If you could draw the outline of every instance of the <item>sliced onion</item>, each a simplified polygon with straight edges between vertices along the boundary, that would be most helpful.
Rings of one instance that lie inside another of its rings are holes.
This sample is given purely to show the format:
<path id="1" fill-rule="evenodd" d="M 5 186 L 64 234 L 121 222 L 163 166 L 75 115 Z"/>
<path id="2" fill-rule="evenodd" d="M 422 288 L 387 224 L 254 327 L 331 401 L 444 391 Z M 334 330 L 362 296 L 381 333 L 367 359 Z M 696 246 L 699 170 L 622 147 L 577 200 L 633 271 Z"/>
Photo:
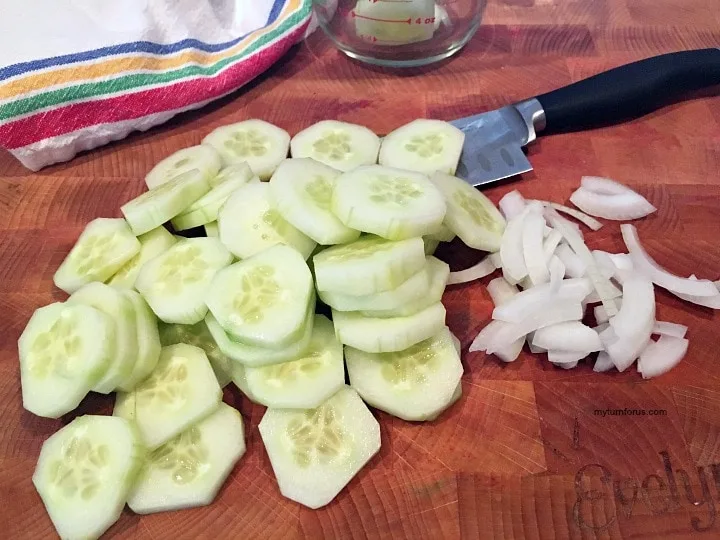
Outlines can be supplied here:
<path id="1" fill-rule="evenodd" d="M 545 283 L 549 280 L 549 273 L 545 258 L 545 254 L 543 250 L 543 230 L 545 226 L 545 221 L 542 215 L 531 212 L 525 218 L 523 226 L 522 240 L 524 261 L 527 269 L 528 275 L 533 285 Z"/>
<path id="2" fill-rule="evenodd" d="M 606 312 L 604 306 L 600 305 L 594 307 L 594 318 L 598 324 L 603 324 L 609 322 L 609 317 Z"/>
<path id="3" fill-rule="evenodd" d="M 528 346 L 530 350 L 533 354 L 539 354 L 547 352 L 545 349 L 536 346 L 531 343 L 530 339 L 528 339 Z M 533 334 L 532 333 L 528 335 L 528 337 Z"/>
<path id="4" fill-rule="evenodd" d="M 609 355 L 605 351 L 601 351 L 598 355 L 592 371 L 599 372 L 605 372 L 611 370 L 614 366 L 613 362 Z"/>
<path id="5" fill-rule="evenodd" d="M 712 281 L 706 280 L 695 280 L 688 278 L 682 278 L 669 272 L 656 263 L 647 253 L 641 245 L 636 228 L 630 224 L 621 224 L 622 236 L 636 271 L 642 274 L 659 286 L 664 288 L 673 293 L 701 297 L 707 297 L 718 296 L 718 289 Z"/>
<path id="6" fill-rule="evenodd" d="M 613 277 L 616 273 L 617 269 L 611 258 L 609 253 L 599 250 L 593 250 L 592 253 L 598 267 L 600 271 L 603 276 L 609 279 Z"/>
<path id="7" fill-rule="evenodd" d="M 633 192 L 630 188 L 618 182 L 607 178 L 594 176 L 583 176 L 581 179 L 581 187 L 582 187 L 596 193 L 610 195 L 615 195 Z"/>
<path id="8" fill-rule="evenodd" d="M 495 306 L 497 306 L 505 303 L 519 293 L 518 289 L 513 285 L 509 284 L 504 278 L 499 277 L 490 281 L 487 286 L 488 292 Z"/>
<path id="9" fill-rule="evenodd" d="M 558 292 L 562 282 L 565 275 L 565 267 L 558 257 L 553 255 L 550 261 L 549 266 L 550 279 L 551 289 L 551 294 L 555 294 Z"/>
<path id="10" fill-rule="evenodd" d="M 518 283 L 527 276 L 527 269 L 524 258 L 522 236 L 523 236 L 524 220 L 528 213 L 527 207 L 523 212 L 508 221 L 502 238 L 500 252 L 503 274 L 506 280 L 512 284 Z"/>
<path id="11" fill-rule="evenodd" d="M 509 323 L 505 322 L 488 345 L 487 352 L 492 353 L 504 347 L 538 329 L 547 326 L 570 320 L 580 320 L 583 315 L 583 311 L 582 306 L 578 303 L 566 300 L 561 302 L 556 301 L 545 309 L 531 314 L 518 323 Z"/>
<path id="12" fill-rule="evenodd" d="M 677 293 L 672 293 L 680 298 L 687 301 L 706 307 L 714 309 L 720 309 L 720 293 L 713 296 L 696 296 Z M 689 279 L 697 281 L 696 275 L 691 275 Z"/>
<path id="13" fill-rule="evenodd" d="M 573 278 L 580 278 L 585 276 L 587 268 L 583 262 L 567 244 L 562 244 L 557 247 L 556 254 L 557 256 L 565 266 L 567 275 Z"/>
<path id="14" fill-rule="evenodd" d="M 576 366 L 579 360 L 586 358 L 587 354 L 580 352 L 557 350 L 548 350 L 548 359 L 551 363 L 570 369 Z M 574 364 L 571 366 L 565 366 L 568 364 Z"/>
<path id="15" fill-rule="evenodd" d="M 493 319 L 502 320 L 509 322 L 518 323 L 535 311 L 542 311 L 550 307 L 557 302 L 570 301 L 579 303 L 586 297 L 592 286 L 586 278 L 563 280 L 556 294 L 552 294 L 552 287 L 550 283 L 544 284 L 522 291 L 508 301 L 495 307 L 492 315 Z"/>
<path id="16" fill-rule="evenodd" d="M 599 334 L 604 331 L 608 328 L 610 327 L 609 322 L 599 324 L 593 328 L 594 331 Z"/>
<path id="17" fill-rule="evenodd" d="M 629 367 L 640 354 L 648 343 L 655 321 L 655 302 L 654 289 L 652 283 L 642 276 L 636 275 L 631 279 L 627 280 L 623 286 L 623 302 L 618 314 L 610 319 L 610 324 L 618 339 L 614 342 L 606 345 L 606 349 L 617 369 L 622 372 Z"/>
<path id="18" fill-rule="evenodd" d="M 500 254 L 499 252 L 494 252 L 489 255 L 490 258 L 493 264 L 496 268 L 500 268 L 502 267 L 502 263 L 501 259 Z"/>
<path id="19" fill-rule="evenodd" d="M 545 238 L 543 242 L 543 248 L 545 259 L 548 263 L 555 253 L 555 252 L 563 237 L 561 233 L 554 229 L 552 229 Z"/>
<path id="20" fill-rule="evenodd" d="M 515 361 L 519 356 L 525 341 L 525 340 L 521 338 L 505 347 L 503 347 L 493 352 L 493 354 L 505 362 L 508 363 Z"/>
<path id="21" fill-rule="evenodd" d="M 647 347 L 643 350 L 638 361 L 638 370 L 642 375 L 644 379 L 656 377 L 669 371 L 679 363 L 683 359 L 686 354 L 689 343 L 687 339 L 675 337 L 663 334 L 657 342 L 650 342 Z"/>
<path id="22" fill-rule="evenodd" d="M 499 331 L 505 326 L 512 324 L 502 321 L 497 321 L 493 320 L 481 330 L 470 345 L 468 349 L 468 352 L 485 351 L 490 343 L 494 341 Z"/>
<path id="23" fill-rule="evenodd" d="M 499 208 L 507 220 L 514 218 L 522 213 L 526 205 L 525 199 L 517 190 L 513 190 L 501 198 L 499 202 Z"/>
<path id="24" fill-rule="evenodd" d="M 592 230 L 595 231 L 599 230 L 603 225 L 593 217 L 585 213 L 563 205 L 555 203 L 549 203 L 551 207 L 558 211 L 566 214 L 576 219 L 584 224 Z"/>
<path id="25" fill-rule="evenodd" d="M 658 210 L 639 194 L 631 191 L 626 193 L 612 195 L 596 193 L 581 187 L 570 196 L 570 201 L 583 211 L 593 216 L 614 220 L 640 219 Z"/>
<path id="26" fill-rule="evenodd" d="M 610 286 L 608 289 L 606 298 L 611 299 L 619 299 L 622 295 L 622 291 L 610 282 Z M 584 298 L 584 303 L 597 303 L 602 301 L 596 290 L 594 290 Z"/>
<path id="27" fill-rule="evenodd" d="M 548 351 L 557 350 L 578 353 L 584 353 L 583 358 L 592 352 L 603 350 L 603 345 L 597 333 L 591 328 L 578 321 L 568 321 L 538 329 L 535 333 L 532 341 L 533 345 L 547 349 Z"/>
<path id="28" fill-rule="evenodd" d="M 448 277 L 447 285 L 466 283 L 485 277 L 495 271 L 497 268 L 490 257 L 486 256 L 477 264 L 461 271 L 451 272 Z"/>
<path id="29" fill-rule="evenodd" d="M 620 270 L 630 271 L 634 270 L 634 266 L 631 258 L 629 254 L 621 253 L 616 254 L 608 253 L 608 255 L 612 261 L 615 267 Z"/>
<path id="30" fill-rule="evenodd" d="M 652 331 L 653 334 L 665 335 L 678 338 L 684 338 L 687 332 L 688 327 L 680 324 L 670 322 L 660 321 L 656 321 Z"/>

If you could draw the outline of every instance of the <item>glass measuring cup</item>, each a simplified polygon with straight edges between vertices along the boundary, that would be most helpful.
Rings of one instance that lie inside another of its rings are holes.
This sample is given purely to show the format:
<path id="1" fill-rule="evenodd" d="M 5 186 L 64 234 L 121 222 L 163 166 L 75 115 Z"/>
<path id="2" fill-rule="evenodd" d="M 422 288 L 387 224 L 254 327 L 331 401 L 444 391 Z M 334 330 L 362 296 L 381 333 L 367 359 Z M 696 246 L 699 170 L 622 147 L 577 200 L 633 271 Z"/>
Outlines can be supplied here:
<path id="1" fill-rule="evenodd" d="M 486 0 L 313 0 L 314 13 L 319 25 L 341 51 L 353 58 L 373 64 L 394 67 L 410 67 L 424 65 L 449 57 L 463 47 L 474 34 L 479 25 Z"/>

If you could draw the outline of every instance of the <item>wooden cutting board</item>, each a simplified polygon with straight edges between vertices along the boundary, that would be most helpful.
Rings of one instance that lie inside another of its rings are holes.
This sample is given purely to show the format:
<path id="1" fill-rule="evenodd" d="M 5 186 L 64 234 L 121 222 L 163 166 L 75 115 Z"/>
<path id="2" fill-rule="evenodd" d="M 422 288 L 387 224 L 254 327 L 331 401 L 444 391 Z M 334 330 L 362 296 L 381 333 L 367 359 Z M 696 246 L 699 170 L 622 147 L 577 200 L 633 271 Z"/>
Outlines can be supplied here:
<path id="1" fill-rule="evenodd" d="M 375 411 L 382 427 L 382 450 L 329 506 L 314 512 L 280 497 L 257 430 L 264 408 L 250 404 L 234 389 L 225 390 L 225 400 L 240 409 L 246 424 L 248 451 L 210 507 L 141 517 L 126 511 L 106 536 L 122 538 L 559 538 L 719 538 L 720 534 L 720 316 L 687 304 L 658 289 L 658 319 L 689 325 L 689 355 L 671 374 L 646 382 L 635 372 L 595 374 L 587 364 L 570 371 L 553 368 L 545 358 L 524 352 L 516 362 L 504 366 L 494 358 L 466 351 L 469 343 L 490 317 L 492 306 L 484 286 L 486 281 L 447 288 L 448 325 L 463 340 L 463 398 L 435 422 L 414 425 Z M 53 538 L 53 528 L 30 479 L 43 440 L 75 416 L 49 421 L 23 411 L 21 403 L 16 341 L 33 309 L 66 296 L 52 286 L 52 275 L 86 222 L 98 216 L 119 216 L 119 205 L 143 191 L 142 177 L 162 156 L 196 143 L 214 127 L 250 117 L 261 117 L 294 132 L 324 117 L 362 123 L 381 133 L 420 116 L 451 119 L 534 95 L 625 62 L 673 50 L 720 46 L 720 13 L 716 0 L 491 0 L 481 30 L 462 54 L 439 66 L 397 73 L 354 63 L 332 49 L 318 33 L 247 89 L 201 111 L 182 116 L 171 124 L 76 158 L 70 163 L 31 174 L 5 153 L 0 159 L 0 538 Z M 637 223 L 641 237 L 656 260 L 678 274 L 720 278 L 720 98 L 702 97 L 619 127 L 542 139 L 529 149 L 535 172 L 486 191 L 494 201 L 517 187 L 528 197 L 565 201 L 583 174 L 609 175 L 637 189 L 659 208 L 656 214 Z M 609 223 L 598 232 L 585 234 L 590 246 L 614 252 L 623 248 L 617 224 Z M 439 253 L 457 269 L 477 261 L 481 255 L 453 245 Z M 110 413 L 111 397 L 91 396 L 76 413 Z"/>

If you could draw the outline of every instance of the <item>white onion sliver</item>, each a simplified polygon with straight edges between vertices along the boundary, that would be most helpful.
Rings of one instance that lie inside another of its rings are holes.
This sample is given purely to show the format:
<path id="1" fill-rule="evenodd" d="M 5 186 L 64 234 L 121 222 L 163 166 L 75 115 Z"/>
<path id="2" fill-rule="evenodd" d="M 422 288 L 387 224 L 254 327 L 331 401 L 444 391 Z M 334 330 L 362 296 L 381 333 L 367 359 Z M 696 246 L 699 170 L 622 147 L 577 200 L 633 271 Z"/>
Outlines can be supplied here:
<path id="1" fill-rule="evenodd" d="M 556 302 L 541 311 L 530 315 L 518 323 L 509 323 L 505 322 L 501 328 L 497 332 L 487 349 L 487 353 L 493 353 L 498 350 L 542 327 L 570 320 L 580 320 L 583 315 L 583 311 L 582 306 L 578 303 L 570 301 Z"/>
<path id="2" fill-rule="evenodd" d="M 609 323 L 605 321 L 605 323 L 598 324 L 597 326 L 593 327 L 593 330 L 599 334 L 603 332 L 608 328 L 610 327 Z"/>
<path id="3" fill-rule="evenodd" d="M 573 364 L 577 365 L 577 362 L 589 356 L 585 353 L 581 352 L 558 350 L 548 350 L 548 360 L 554 364 Z"/>
<path id="4" fill-rule="evenodd" d="M 502 267 L 502 263 L 501 259 L 500 254 L 499 252 L 495 252 L 488 255 L 488 256 L 492 262 L 492 263 L 496 268 L 500 268 Z"/>
<path id="5" fill-rule="evenodd" d="M 556 254 L 557 256 L 565 266 L 567 275 L 573 278 L 580 278 L 586 275 L 587 267 L 582 261 L 573 251 L 568 245 L 563 243 L 557 247 Z"/>
<path id="6" fill-rule="evenodd" d="M 604 306 L 599 305 L 594 307 L 594 315 L 595 319 L 598 324 L 603 324 L 608 322 L 609 318 L 605 310 Z"/>
<path id="7" fill-rule="evenodd" d="M 585 298 L 592 287 L 588 280 L 582 278 L 563 280 L 556 294 L 551 294 L 552 288 L 551 283 L 544 284 L 524 290 L 507 302 L 495 307 L 492 315 L 493 319 L 516 323 L 521 321 L 535 311 L 541 311 L 552 306 L 553 302 L 571 301 L 579 303 Z"/>
<path id="8" fill-rule="evenodd" d="M 630 257 L 629 254 L 621 253 L 616 254 L 608 253 L 608 255 L 612 261 L 616 269 L 626 271 L 630 271 L 634 270 L 634 266 Z"/>
<path id="9" fill-rule="evenodd" d="M 529 341 L 528 340 L 528 344 L 530 351 L 534 354 L 540 354 L 548 351 L 540 347 L 538 347 L 534 345 Z"/>
<path id="10" fill-rule="evenodd" d="M 644 379 L 652 378 L 663 374 L 669 371 L 679 363 L 686 354 L 689 343 L 687 339 L 664 335 L 663 334 L 657 342 L 651 342 L 642 352 L 638 361 L 638 370 L 642 375 Z"/>
<path id="11" fill-rule="evenodd" d="M 555 252 L 563 237 L 561 233 L 554 229 L 552 229 L 550 233 L 546 236 L 543 242 L 543 249 L 545 257 L 546 262 L 549 262 L 555 253 Z"/>
<path id="12" fill-rule="evenodd" d="M 593 368 L 593 371 L 598 372 L 605 372 L 611 370 L 614 366 L 613 362 L 609 355 L 605 351 L 601 351 L 598 356 Z"/>
<path id="13" fill-rule="evenodd" d="M 550 278 L 551 290 L 551 294 L 555 294 L 558 292 L 565 274 L 565 267 L 558 257 L 553 255 L 550 261 L 549 266 Z"/>
<path id="14" fill-rule="evenodd" d="M 713 309 L 720 309 L 720 293 L 713 296 L 697 296 L 678 293 L 671 291 L 669 291 L 673 294 L 684 300 L 701 306 L 706 307 Z"/>
<path id="15" fill-rule="evenodd" d="M 532 341 L 533 345 L 547 349 L 548 351 L 555 350 L 559 350 L 577 353 L 584 353 L 583 358 L 591 352 L 602 350 L 604 348 L 598 334 L 591 328 L 578 321 L 568 321 L 538 329 L 535 333 Z"/>
<path id="16" fill-rule="evenodd" d="M 618 315 L 610 318 L 610 324 L 618 338 L 617 341 L 605 346 L 616 367 L 621 372 L 628 368 L 640 354 L 648 342 L 655 323 L 655 302 L 654 289 L 652 283 L 642 276 L 636 275 L 631 279 L 627 280 L 623 286 L 623 302 Z"/>
<path id="17" fill-rule="evenodd" d="M 529 211 L 527 207 L 522 213 L 508 221 L 501 242 L 500 254 L 502 265 L 503 274 L 508 281 L 512 284 L 520 282 L 523 278 L 527 276 L 527 270 L 524 258 L 522 241 L 524 220 Z"/>
<path id="18" fill-rule="evenodd" d="M 506 220 L 509 220 L 522 213 L 526 205 L 525 199 L 517 190 L 513 190 L 501 198 L 498 205 Z"/>
<path id="19" fill-rule="evenodd" d="M 468 349 L 469 352 L 482 351 L 486 350 L 489 343 L 493 341 L 500 330 L 505 326 L 512 324 L 502 321 L 492 321 L 481 330 L 470 345 Z"/>
<path id="20" fill-rule="evenodd" d="M 608 253 L 600 250 L 593 250 L 592 253 L 595 259 L 597 265 L 603 276 L 609 279 L 613 277 L 617 270 L 617 268 Z"/>
<path id="21" fill-rule="evenodd" d="M 687 326 L 675 323 L 662 321 L 656 321 L 652 331 L 653 334 L 666 335 L 679 338 L 684 338 L 687 332 L 688 328 Z"/>
<path id="22" fill-rule="evenodd" d="M 607 292 L 606 298 L 616 300 L 622 296 L 622 291 L 618 288 L 611 282 Z M 597 303 L 602 301 L 596 290 L 594 290 L 583 300 L 587 303 Z"/>
<path id="23" fill-rule="evenodd" d="M 466 283 L 485 277 L 495 271 L 496 267 L 490 257 L 486 256 L 477 264 L 469 268 L 460 271 L 452 272 L 448 275 L 447 285 Z"/>
<path id="24" fill-rule="evenodd" d="M 570 201 L 583 211 L 591 215 L 611 220 L 622 220 L 637 219 L 649 215 L 657 210 L 652 204 L 639 194 L 631 191 L 621 194 L 612 195 L 596 193 L 581 187 L 570 196 Z"/>
<path id="25" fill-rule="evenodd" d="M 522 337 L 514 342 L 507 346 L 496 350 L 493 354 L 505 362 L 508 363 L 515 361 L 519 356 L 525 341 Z"/>
<path id="26" fill-rule="evenodd" d="M 587 274 L 598 293 L 601 300 L 609 316 L 613 316 L 617 313 L 617 309 L 608 291 L 611 285 L 610 281 L 602 276 L 597 268 L 592 254 L 577 231 L 568 226 L 566 221 L 557 214 L 557 212 L 551 211 L 547 216 L 553 226 L 561 232 L 576 255 L 578 255 L 585 265 Z"/>
<path id="27" fill-rule="evenodd" d="M 592 230 L 595 231 L 599 230 L 603 225 L 593 217 L 585 213 L 569 207 L 556 203 L 549 203 L 551 207 L 558 211 L 566 214 L 576 219 L 584 224 Z"/>
<path id="28" fill-rule="evenodd" d="M 614 195 L 633 192 L 630 188 L 618 182 L 607 178 L 594 176 L 583 176 L 581 179 L 581 187 L 600 194 Z"/>
<path id="29" fill-rule="evenodd" d="M 695 280 L 687 278 L 682 278 L 669 272 L 656 263 L 642 247 L 635 227 L 630 224 L 622 224 L 620 227 L 624 241 L 636 271 L 642 274 L 659 286 L 664 288 L 673 293 L 703 297 L 718 296 L 718 289 L 712 281 L 706 280 Z"/>
<path id="30" fill-rule="evenodd" d="M 519 293 L 518 289 L 513 285 L 509 284 L 503 277 L 499 277 L 490 281 L 487 286 L 488 292 L 495 306 L 497 306 L 505 303 Z"/>
<path id="31" fill-rule="evenodd" d="M 560 363 L 555 363 L 554 365 L 563 369 L 567 370 L 576 368 L 578 364 L 578 360 L 574 362 Z"/>
<path id="32" fill-rule="evenodd" d="M 545 254 L 543 250 L 543 230 L 545 226 L 545 221 L 542 215 L 530 212 L 525 218 L 523 226 L 522 242 L 524 259 L 528 274 L 533 285 L 538 285 L 547 282 L 550 278 L 545 258 Z"/>

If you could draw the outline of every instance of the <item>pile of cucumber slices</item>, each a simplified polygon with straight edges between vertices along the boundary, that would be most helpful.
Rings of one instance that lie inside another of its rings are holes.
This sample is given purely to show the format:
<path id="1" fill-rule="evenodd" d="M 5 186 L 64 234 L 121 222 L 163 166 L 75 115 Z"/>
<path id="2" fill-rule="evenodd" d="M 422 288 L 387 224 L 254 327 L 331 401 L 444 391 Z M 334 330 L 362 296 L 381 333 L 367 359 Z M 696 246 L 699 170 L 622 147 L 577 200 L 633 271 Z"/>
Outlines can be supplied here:
<path id="1" fill-rule="evenodd" d="M 479 192 L 453 175 L 462 149 L 463 133 L 443 121 L 417 120 L 380 139 L 366 127 L 324 120 L 291 137 L 282 129 L 257 119 L 217 128 L 197 146 L 184 149 L 159 162 L 145 178 L 149 190 L 120 207 L 124 218 L 99 218 L 89 223 L 53 277 L 56 285 L 70 295 L 67 300 L 37 309 L 18 342 L 24 408 L 42 417 L 57 418 L 75 409 L 88 392 L 117 393 L 113 416 L 80 416 L 44 442 L 33 480 L 61 537 L 98 537 L 118 518 L 125 504 L 141 514 L 209 504 L 245 450 L 242 416 L 222 401 L 222 387 L 232 381 L 249 400 L 268 407 L 258 428 L 282 494 L 313 509 L 328 504 L 380 448 L 380 428 L 366 404 L 408 421 L 433 420 L 460 397 L 462 368 L 457 340 L 446 326 L 442 298 L 450 267 L 431 255 L 439 243 L 456 237 L 477 250 L 498 251 L 505 224 L 502 214 Z M 318 301 L 331 307 L 332 320 L 316 312 Z"/>

